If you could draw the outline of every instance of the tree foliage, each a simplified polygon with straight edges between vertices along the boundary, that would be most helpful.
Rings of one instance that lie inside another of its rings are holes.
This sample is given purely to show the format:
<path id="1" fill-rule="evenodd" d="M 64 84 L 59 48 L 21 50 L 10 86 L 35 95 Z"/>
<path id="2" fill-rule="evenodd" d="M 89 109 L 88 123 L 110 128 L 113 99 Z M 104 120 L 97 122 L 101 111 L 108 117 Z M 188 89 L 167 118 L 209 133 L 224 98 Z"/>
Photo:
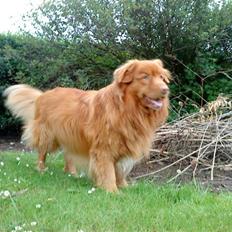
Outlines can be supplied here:
<path id="1" fill-rule="evenodd" d="M 84 48 L 83 52 L 92 63 L 96 63 L 103 66 L 111 61 L 109 68 L 114 68 L 115 65 L 130 58 L 162 58 L 174 73 L 176 85 L 173 86 L 174 95 L 181 94 L 181 100 L 191 99 L 201 104 L 216 97 L 219 92 L 224 92 L 225 82 L 231 88 L 231 81 L 227 76 L 231 74 L 232 34 L 232 20 L 231 16 L 232 8 L 232 1 L 195 0 L 193 1 L 181 0 L 132 0 L 119 0 L 115 1 L 107 0 L 50 0 L 39 8 L 39 9 L 31 14 L 31 20 L 36 28 L 36 35 L 51 41 L 69 41 Z"/>
<path id="2" fill-rule="evenodd" d="M 172 106 L 174 115 L 193 111 L 195 107 L 201 106 L 207 101 L 215 99 L 218 94 L 223 93 L 227 94 L 231 92 L 232 86 L 231 78 L 232 74 L 232 2 L 228 0 L 221 1 L 207 0 L 120 0 L 50 0 L 43 3 L 39 8 L 32 11 L 24 18 L 26 23 L 30 22 L 34 29 L 33 35 L 24 28 L 24 36 L 1 35 L 0 40 L 0 65 L 1 89 L 10 84 L 19 83 L 27 83 L 43 89 L 59 86 L 73 86 L 86 89 L 99 88 L 105 85 L 111 81 L 112 71 L 125 60 L 133 58 L 143 58 L 148 59 L 161 58 L 173 74 L 174 80 L 171 86 L 172 94 Z"/>

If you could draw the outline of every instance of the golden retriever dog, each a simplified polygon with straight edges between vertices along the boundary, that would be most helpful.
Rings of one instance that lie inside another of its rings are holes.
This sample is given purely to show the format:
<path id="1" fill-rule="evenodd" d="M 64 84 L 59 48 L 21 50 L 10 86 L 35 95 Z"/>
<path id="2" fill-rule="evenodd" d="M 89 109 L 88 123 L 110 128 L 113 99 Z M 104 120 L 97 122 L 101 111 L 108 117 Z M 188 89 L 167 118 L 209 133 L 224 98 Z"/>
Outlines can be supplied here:
<path id="1" fill-rule="evenodd" d="M 111 84 L 97 91 L 85 91 L 74 88 L 57 88 L 43 92 L 26 85 L 15 85 L 10 87 L 5 90 L 4 94 L 7 98 L 6 105 L 16 117 L 23 118 L 24 126 L 23 138 L 27 144 L 38 151 L 38 169 L 42 171 L 45 167 L 46 154 L 54 151 L 61 147 L 64 151 L 65 163 L 65 170 L 75 173 L 74 157 L 76 157 L 87 162 L 89 173 L 96 185 L 110 192 L 117 191 L 118 187 L 127 186 L 126 176 L 136 161 L 149 154 L 149 150 L 151 146 L 154 133 L 155 130 L 164 123 L 168 115 L 168 101 L 170 72 L 164 68 L 161 60 L 134 60 L 130 60 L 115 70 L 113 76 L 114 78 Z"/>

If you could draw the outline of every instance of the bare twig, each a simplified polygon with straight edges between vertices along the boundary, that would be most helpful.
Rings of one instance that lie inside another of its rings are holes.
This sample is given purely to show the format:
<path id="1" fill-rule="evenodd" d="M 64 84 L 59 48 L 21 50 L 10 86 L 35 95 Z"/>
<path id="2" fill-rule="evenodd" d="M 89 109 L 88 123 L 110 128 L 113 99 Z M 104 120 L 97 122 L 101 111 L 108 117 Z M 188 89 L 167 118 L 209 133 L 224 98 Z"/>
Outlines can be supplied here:
<path id="1" fill-rule="evenodd" d="M 205 149 L 207 147 L 211 146 L 213 144 L 217 141 L 218 137 L 215 139 L 210 143 L 196 150 L 185 156 L 170 164 L 156 171 L 149 173 L 141 175 L 136 177 L 135 179 L 137 179 L 153 175 L 173 166 L 178 163 L 184 160 L 194 154 L 198 152 L 200 151 L 198 150 Z M 221 137 L 221 139 L 227 137 L 228 135 L 229 134 L 225 134 L 225 135 Z"/>
<path id="2" fill-rule="evenodd" d="M 211 172 L 211 180 L 213 180 L 213 176 L 214 172 L 215 161 L 217 149 L 218 139 L 217 139 L 215 143 L 215 147 L 214 150 L 212 163 Z M 216 123 L 217 129 L 218 131 L 218 123 Z"/>
<path id="3" fill-rule="evenodd" d="M 195 180 L 196 171 L 198 164 L 198 162 L 201 157 L 200 154 L 200 150 L 199 150 L 197 159 L 196 160 L 196 164 L 193 171 L 193 178 L 195 182 Z M 200 148 L 201 148 L 203 143 L 206 132 L 208 129 L 211 122 L 212 121 L 210 121 L 207 126 L 204 132 L 203 137 L 201 141 Z M 202 156 L 204 153 L 203 151 Z M 206 149 L 205 152 L 207 149 L 206 147 Z"/>
<path id="4" fill-rule="evenodd" d="M 175 176 L 171 178 L 171 179 L 167 181 L 169 183 L 176 179 L 178 177 L 186 172 L 191 166 L 191 164 L 189 165 L 180 172 Z"/>
<path id="5" fill-rule="evenodd" d="M 163 126 L 156 132 L 151 153 L 153 153 L 151 160 L 147 162 L 148 164 L 161 162 L 165 160 L 174 160 L 174 162 L 162 167 L 158 170 L 153 171 L 136 177 L 136 179 L 154 175 L 167 169 L 168 169 L 181 162 L 182 171 L 170 179 L 169 182 L 184 174 L 192 167 L 193 169 L 192 176 L 195 181 L 196 174 L 197 170 L 201 171 L 205 169 L 211 169 L 211 173 L 210 178 L 213 179 L 214 175 L 214 169 L 230 169 L 225 165 L 231 163 L 232 157 L 232 101 L 229 101 L 228 97 L 219 96 L 216 101 L 210 103 L 202 108 L 203 109 L 196 113 L 182 117 Z M 216 116 L 218 111 L 220 113 L 220 117 Z"/>

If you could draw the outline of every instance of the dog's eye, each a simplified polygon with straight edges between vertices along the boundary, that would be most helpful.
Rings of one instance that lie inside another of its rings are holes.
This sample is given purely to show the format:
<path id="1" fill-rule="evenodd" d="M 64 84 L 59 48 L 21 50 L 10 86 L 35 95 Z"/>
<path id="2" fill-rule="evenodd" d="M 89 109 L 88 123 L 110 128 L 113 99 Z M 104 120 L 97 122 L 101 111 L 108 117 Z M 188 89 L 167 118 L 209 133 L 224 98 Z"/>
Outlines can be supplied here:
<path id="1" fill-rule="evenodd" d="M 167 81 L 161 74 L 160 78 L 166 83 Z"/>
<path id="2" fill-rule="evenodd" d="M 144 80 L 148 80 L 150 77 L 146 75 L 146 76 L 143 77 Z"/>

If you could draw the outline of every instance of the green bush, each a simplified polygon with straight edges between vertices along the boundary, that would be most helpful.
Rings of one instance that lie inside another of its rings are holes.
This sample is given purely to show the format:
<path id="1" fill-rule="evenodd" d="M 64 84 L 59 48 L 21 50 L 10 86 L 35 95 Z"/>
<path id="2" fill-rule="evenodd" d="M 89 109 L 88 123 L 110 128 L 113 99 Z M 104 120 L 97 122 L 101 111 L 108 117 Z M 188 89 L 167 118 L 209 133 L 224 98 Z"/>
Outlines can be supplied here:
<path id="1" fill-rule="evenodd" d="M 111 81 L 113 70 L 120 64 L 128 59 L 135 58 L 143 58 L 147 59 L 160 58 L 164 61 L 166 67 L 172 71 L 174 79 L 171 85 L 171 118 L 195 111 L 207 102 L 215 99 L 219 93 L 230 94 L 232 87 L 231 77 L 232 73 L 232 20 L 231 16 L 232 8 L 232 2 L 225 0 L 218 3 L 212 0 L 190 1 L 183 0 L 139 1 L 121 0 L 117 1 L 97 0 L 51 0 L 45 2 L 37 9 L 29 13 L 25 18 L 35 28 L 35 34 L 31 35 L 26 30 L 20 35 L 0 35 L 0 92 L 10 85 L 20 83 L 26 83 L 41 89 L 48 89 L 57 86 L 77 87 L 84 89 L 98 89 L 106 85 Z M 3 99 L 0 99 L 0 131 L 9 130 L 17 125 L 17 121 L 13 120 L 3 106 Z"/>

